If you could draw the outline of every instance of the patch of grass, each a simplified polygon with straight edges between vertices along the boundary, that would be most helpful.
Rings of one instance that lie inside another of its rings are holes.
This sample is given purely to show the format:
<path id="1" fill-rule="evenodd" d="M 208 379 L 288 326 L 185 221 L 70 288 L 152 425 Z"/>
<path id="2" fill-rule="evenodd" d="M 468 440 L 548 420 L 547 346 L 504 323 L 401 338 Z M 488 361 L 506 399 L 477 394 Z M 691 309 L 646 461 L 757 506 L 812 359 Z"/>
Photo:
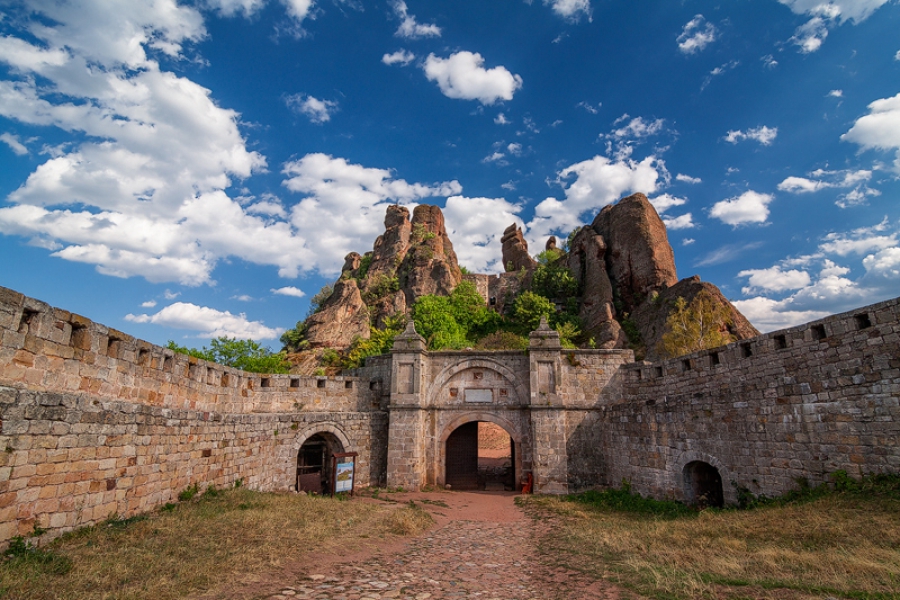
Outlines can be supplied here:
<path id="1" fill-rule="evenodd" d="M 276 569 L 286 560 L 302 560 L 320 553 L 354 552 L 366 544 L 365 538 L 381 539 L 387 536 L 416 534 L 432 526 L 431 518 L 422 508 L 359 502 L 343 502 L 326 497 L 262 493 L 242 488 L 216 491 L 215 495 L 202 495 L 199 501 L 175 505 L 137 518 L 115 519 L 66 534 L 43 548 L 21 552 L 0 562 L 0 598 L 14 600 L 160 599 L 168 600 L 226 589 L 245 576 Z"/>
<path id="2" fill-rule="evenodd" d="M 178 500 L 182 502 L 186 502 L 192 500 L 196 495 L 199 491 L 198 483 L 195 482 L 194 484 L 188 487 L 181 491 L 178 495 Z"/>
<path id="3" fill-rule="evenodd" d="M 857 481 L 837 475 L 832 486 L 806 487 L 784 497 L 759 501 L 752 510 L 698 510 L 647 501 L 621 490 L 560 498 L 531 496 L 521 502 L 535 517 L 550 518 L 554 527 L 539 543 L 540 552 L 550 561 L 603 578 L 649 597 L 670 599 L 805 598 L 848 598 L 875 599 L 900 598 L 900 477 L 880 476 Z"/>

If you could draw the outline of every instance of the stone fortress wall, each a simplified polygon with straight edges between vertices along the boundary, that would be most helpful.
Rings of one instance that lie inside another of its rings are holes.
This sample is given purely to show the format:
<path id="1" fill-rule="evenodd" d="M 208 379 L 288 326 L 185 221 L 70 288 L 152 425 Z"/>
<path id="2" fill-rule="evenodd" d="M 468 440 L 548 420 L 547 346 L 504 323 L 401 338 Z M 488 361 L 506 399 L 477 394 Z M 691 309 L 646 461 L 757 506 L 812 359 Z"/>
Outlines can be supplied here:
<path id="1" fill-rule="evenodd" d="M 399 335 L 392 354 L 368 359 L 366 367 L 337 378 L 250 374 L 175 353 L 0 287 L 0 541 L 30 532 L 36 523 L 56 533 L 116 516 L 127 517 L 174 500 L 180 491 L 193 484 L 227 486 L 239 481 L 257 490 L 287 490 L 293 487 L 299 447 L 317 432 L 332 435 L 346 451 L 359 452 L 358 484 L 416 486 L 444 483 L 445 443 L 455 427 L 470 421 L 490 421 L 503 426 L 515 442 L 517 477 L 533 472 L 537 492 L 560 493 L 629 481 L 636 492 L 695 501 L 697 465 L 707 465 L 720 479 L 726 502 L 735 502 L 738 488 L 773 496 L 795 487 L 801 478 L 817 484 L 839 469 L 854 475 L 900 471 L 900 298 L 716 349 L 656 363 L 636 363 L 629 350 L 563 350 L 554 331 L 544 328 L 532 333 L 528 352 L 428 352 L 415 330 Z"/>

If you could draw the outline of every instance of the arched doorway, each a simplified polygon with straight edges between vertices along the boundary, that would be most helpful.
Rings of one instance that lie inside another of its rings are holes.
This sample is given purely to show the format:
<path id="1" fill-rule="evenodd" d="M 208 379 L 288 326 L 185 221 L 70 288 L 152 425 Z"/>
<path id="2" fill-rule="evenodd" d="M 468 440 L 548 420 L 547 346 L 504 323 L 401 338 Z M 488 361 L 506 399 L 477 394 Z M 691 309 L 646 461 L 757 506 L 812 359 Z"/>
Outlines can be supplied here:
<path id="1" fill-rule="evenodd" d="M 311 436 L 303 443 L 298 452 L 297 458 L 296 481 L 296 490 L 319 494 L 330 493 L 332 472 L 331 458 L 333 454 L 344 452 L 343 445 L 335 435 L 329 432 L 320 432 Z"/>
<path id="2" fill-rule="evenodd" d="M 479 490 L 498 491 L 515 489 L 515 443 L 511 436 L 501 427 L 493 423 L 482 421 L 471 421 L 458 426 L 447 438 L 445 449 L 445 484 L 455 490 Z"/>
<path id="3" fill-rule="evenodd" d="M 701 461 L 693 461 L 686 464 L 683 470 L 684 496 L 687 504 L 694 505 L 702 508 L 709 507 L 724 507 L 724 496 L 721 476 L 718 470 L 708 463 Z"/>

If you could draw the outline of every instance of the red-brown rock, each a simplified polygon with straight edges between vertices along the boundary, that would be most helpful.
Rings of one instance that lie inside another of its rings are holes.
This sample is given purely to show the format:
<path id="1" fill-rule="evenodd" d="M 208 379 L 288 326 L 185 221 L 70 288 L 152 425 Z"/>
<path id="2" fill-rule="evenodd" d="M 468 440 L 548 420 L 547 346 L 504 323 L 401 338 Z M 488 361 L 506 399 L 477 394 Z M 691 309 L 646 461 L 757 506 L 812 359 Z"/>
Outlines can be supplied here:
<path id="1" fill-rule="evenodd" d="M 514 222 L 505 230 L 501 239 L 502 249 L 502 259 L 505 270 L 509 272 L 516 272 L 524 268 L 528 270 L 534 269 L 538 263 L 531 257 L 528 251 L 528 247 L 521 230 Z"/>
<path id="2" fill-rule="evenodd" d="M 362 299 L 356 280 L 351 278 L 338 280 L 335 284 L 333 294 L 324 302 L 320 311 L 307 318 L 307 338 L 312 349 L 325 347 L 340 348 L 348 347 L 356 337 L 368 338 L 370 334 L 368 309 Z"/>

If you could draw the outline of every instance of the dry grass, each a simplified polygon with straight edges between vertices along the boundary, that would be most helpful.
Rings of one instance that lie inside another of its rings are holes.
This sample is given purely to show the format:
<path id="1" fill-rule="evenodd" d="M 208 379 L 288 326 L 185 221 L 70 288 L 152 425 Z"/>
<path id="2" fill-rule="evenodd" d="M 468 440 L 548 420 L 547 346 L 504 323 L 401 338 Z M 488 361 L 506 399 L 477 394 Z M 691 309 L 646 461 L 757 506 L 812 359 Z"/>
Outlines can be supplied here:
<path id="1" fill-rule="evenodd" d="M 359 550 L 371 539 L 420 533 L 432 525 L 431 517 L 423 510 L 408 506 L 378 504 L 290 494 L 266 494 L 240 489 L 203 496 L 135 520 L 114 521 L 73 532 L 51 543 L 46 549 L 54 557 L 70 561 L 71 568 L 61 575 L 60 561 L 36 560 L 34 556 L 10 559 L 0 564 L 0 598 L 37 600 L 48 599 L 173 599 L 224 587 L 250 573 L 262 573 L 276 568 L 286 560 L 300 560 L 314 553 Z"/>
<path id="2" fill-rule="evenodd" d="M 555 525 L 552 534 L 542 539 L 541 552 L 569 567 L 616 582 L 639 593 L 658 598 L 900 598 L 900 497 L 866 497 L 860 494 L 833 494 L 808 502 L 763 507 L 745 511 L 703 511 L 693 515 L 667 517 L 610 510 L 555 498 L 533 498 L 527 504 L 538 515 L 549 516 Z"/>

